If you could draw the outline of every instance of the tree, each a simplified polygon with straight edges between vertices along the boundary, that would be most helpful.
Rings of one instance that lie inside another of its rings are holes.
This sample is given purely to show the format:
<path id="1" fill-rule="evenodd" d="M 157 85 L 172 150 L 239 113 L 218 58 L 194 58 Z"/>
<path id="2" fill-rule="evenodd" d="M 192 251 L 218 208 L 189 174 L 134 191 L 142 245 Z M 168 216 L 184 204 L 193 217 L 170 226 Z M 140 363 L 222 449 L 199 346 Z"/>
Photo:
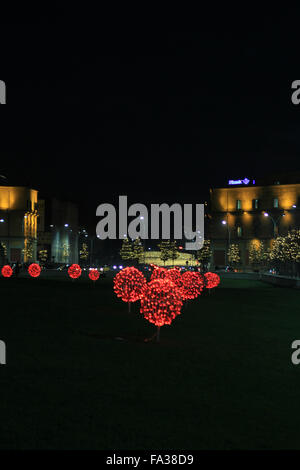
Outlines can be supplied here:
<path id="1" fill-rule="evenodd" d="M 284 236 L 277 236 L 273 241 L 271 248 L 269 252 L 269 259 L 272 261 L 282 262 L 283 263 L 288 260 L 288 255 L 287 244 Z"/>
<path id="2" fill-rule="evenodd" d="M 169 243 L 170 259 L 172 259 L 173 263 L 173 267 L 174 266 L 174 262 L 179 256 L 179 254 L 177 248 L 177 242 L 175 241 L 170 241 Z"/>
<path id="3" fill-rule="evenodd" d="M 174 262 L 179 256 L 179 254 L 177 248 L 177 241 L 163 240 L 158 246 L 160 250 L 160 258 L 164 263 L 164 264 L 170 259 L 172 259 L 174 266 Z"/>
<path id="4" fill-rule="evenodd" d="M 264 263 L 267 257 L 264 244 L 262 241 L 258 240 L 253 240 L 250 242 L 249 249 L 249 261 L 251 265 L 258 265 Z"/>
<path id="5" fill-rule="evenodd" d="M 25 245 L 22 251 L 24 259 L 25 262 L 29 262 L 33 260 L 33 243 L 32 239 L 28 238 L 26 238 L 25 241 Z"/>
<path id="6" fill-rule="evenodd" d="M 170 242 L 170 240 L 165 240 L 158 244 L 158 246 L 160 250 L 160 258 L 164 263 L 165 264 L 167 260 L 171 259 Z"/>
<path id="7" fill-rule="evenodd" d="M 134 239 L 133 248 L 133 256 L 136 260 L 138 265 L 144 253 L 144 248 L 142 244 L 141 239 L 138 237 L 135 241 Z"/>
<path id="8" fill-rule="evenodd" d="M 211 258 L 212 253 L 211 246 L 211 241 L 207 239 L 204 241 L 203 247 L 196 253 L 196 257 L 201 264 L 202 265 L 207 266 Z"/>
<path id="9" fill-rule="evenodd" d="M 275 263 L 275 265 L 280 271 L 288 273 L 294 275 L 299 274 L 300 268 L 300 229 L 293 229 L 285 236 L 279 236 L 274 239 L 271 248 L 269 252 L 269 258 L 271 262 Z"/>
<path id="10" fill-rule="evenodd" d="M 123 260 L 130 260 L 134 258 L 134 253 L 132 248 L 132 244 L 127 237 L 126 239 L 123 239 L 122 246 L 120 251 L 120 255 Z"/>
<path id="11" fill-rule="evenodd" d="M 88 246 L 86 243 L 82 243 L 82 245 L 81 249 L 79 253 L 80 259 L 84 262 L 82 263 L 86 263 L 88 259 L 89 255 Z"/>
<path id="12" fill-rule="evenodd" d="M 39 250 L 38 254 L 39 258 L 39 260 L 43 263 L 45 263 L 47 261 L 48 257 L 48 253 L 47 249 L 41 249 L 43 250 Z"/>
<path id="13" fill-rule="evenodd" d="M 230 243 L 229 249 L 227 254 L 228 256 L 228 260 L 230 265 L 236 265 L 240 264 L 241 258 L 240 259 L 240 254 L 239 245 L 234 243 L 232 243 L 231 245 Z"/>
<path id="14" fill-rule="evenodd" d="M 68 243 L 63 243 L 62 246 L 62 257 L 65 263 L 67 263 L 69 261 L 70 251 L 70 247 Z"/>
<path id="15" fill-rule="evenodd" d="M 0 243 L 0 265 L 4 264 L 6 256 L 4 245 L 3 243 Z"/>

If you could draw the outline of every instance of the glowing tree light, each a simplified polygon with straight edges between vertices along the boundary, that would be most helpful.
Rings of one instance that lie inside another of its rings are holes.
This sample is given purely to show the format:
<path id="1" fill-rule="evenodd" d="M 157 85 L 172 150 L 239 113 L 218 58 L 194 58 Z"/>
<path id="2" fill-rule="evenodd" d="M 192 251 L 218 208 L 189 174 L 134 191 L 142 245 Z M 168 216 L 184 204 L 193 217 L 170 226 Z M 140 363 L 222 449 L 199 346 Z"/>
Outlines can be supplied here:
<path id="1" fill-rule="evenodd" d="M 195 299 L 195 298 L 199 296 L 204 288 L 204 280 L 200 273 L 191 271 L 187 271 L 183 273 L 181 277 L 182 281 L 182 286 L 180 290 L 183 300 Z"/>
<path id="2" fill-rule="evenodd" d="M 41 267 L 36 263 L 33 263 L 29 265 L 28 269 L 28 273 L 29 273 L 31 277 L 36 278 L 40 276 L 41 271 Z"/>
<path id="3" fill-rule="evenodd" d="M 97 281 L 99 279 L 100 275 L 99 271 L 96 269 L 91 269 L 89 272 L 89 278 L 93 281 Z"/>
<path id="4" fill-rule="evenodd" d="M 220 278 L 216 273 L 208 272 L 204 274 L 204 275 L 206 283 L 206 288 L 208 289 L 212 289 L 218 286 L 220 282 Z"/>
<path id="5" fill-rule="evenodd" d="M 164 325 L 170 325 L 176 316 L 180 314 L 180 311 L 183 304 L 180 292 L 175 285 L 170 279 L 163 279 L 157 278 L 146 284 L 142 292 L 140 313 L 143 315 L 145 319 L 157 326 L 157 331 L 156 335 L 157 341 L 159 341 L 160 327 Z"/>
<path id="6" fill-rule="evenodd" d="M 76 279 L 80 277 L 82 272 L 81 267 L 77 264 L 73 264 L 68 268 L 68 272 L 69 276 L 73 279 Z"/>
<path id="7" fill-rule="evenodd" d="M 6 266 L 3 266 L 1 272 L 3 277 L 4 277 L 8 278 L 12 276 L 13 272 L 12 268 L 8 265 L 4 265 Z"/>
<path id="8" fill-rule="evenodd" d="M 131 306 L 131 302 L 135 302 L 140 299 L 142 294 L 142 290 L 146 284 L 146 280 L 143 274 L 139 270 L 134 267 L 127 267 L 118 272 L 114 279 L 114 291 L 118 297 L 120 297 L 124 302 L 128 302 L 128 310 L 130 311 Z"/>

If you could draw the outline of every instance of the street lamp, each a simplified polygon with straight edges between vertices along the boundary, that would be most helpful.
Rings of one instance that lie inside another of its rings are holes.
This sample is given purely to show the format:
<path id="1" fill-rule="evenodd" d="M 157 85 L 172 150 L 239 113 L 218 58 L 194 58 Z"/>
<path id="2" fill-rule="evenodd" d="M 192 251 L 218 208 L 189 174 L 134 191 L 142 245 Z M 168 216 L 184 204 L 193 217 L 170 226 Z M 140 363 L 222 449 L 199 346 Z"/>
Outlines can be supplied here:
<path id="1" fill-rule="evenodd" d="M 231 240 L 231 233 L 229 225 L 227 220 L 222 220 L 222 223 L 224 226 L 227 225 L 227 232 L 228 236 L 227 241 L 227 248 L 225 254 L 225 261 L 226 267 L 228 264 L 228 251 L 230 246 Z M 228 220 L 228 215 L 227 214 L 227 218 Z"/>
<path id="2" fill-rule="evenodd" d="M 284 217 L 285 215 L 284 213 L 279 215 L 275 220 L 273 217 L 273 216 L 266 212 L 264 212 L 264 216 L 266 217 L 270 217 L 273 223 L 273 234 L 275 239 L 278 231 L 278 223 L 281 217 Z"/>

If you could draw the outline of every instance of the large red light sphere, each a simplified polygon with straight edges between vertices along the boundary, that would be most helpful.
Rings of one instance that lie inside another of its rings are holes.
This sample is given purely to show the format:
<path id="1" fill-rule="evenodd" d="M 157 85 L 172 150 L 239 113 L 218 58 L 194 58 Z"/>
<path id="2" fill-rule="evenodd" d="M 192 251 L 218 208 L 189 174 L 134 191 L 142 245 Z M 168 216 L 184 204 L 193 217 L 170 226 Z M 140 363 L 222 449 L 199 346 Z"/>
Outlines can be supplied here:
<path id="1" fill-rule="evenodd" d="M 172 281 L 177 286 L 175 287 L 181 288 L 182 286 L 182 278 L 181 274 L 180 269 L 174 268 L 172 268 L 168 270 L 167 269 L 166 278 Z"/>
<path id="2" fill-rule="evenodd" d="M 182 288 L 180 289 L 183 300 L 185 300 L 194 299 L 200 295 L 204 287 L 204 280 L 202 276 L 197 272 L 191 271 L 187 271 L 183 273 L 181 277 L 182 281 Z"/>
<path id="3" fill-rule="evenodd" d="M 99 279 L 100 275 L 99 271 L 96 269 L 91 269 L 89 272 L 89 278 L 93 281 L 95 281 Z"/>
<path id="4" fill-rule="evenodd" d="M 36 263 L 31 263 L 28 268 L 28 272 L 30 275 L 30 276 L 35 278 L 40 276 L 41 271 L 41 267 Z"/>
<path id="5" fill-rule="evenodd" d="M 181 296 L 179 291 L 171 280 L 167 279 L 159 279 L 159 278 L 151 281 L 144 287 L 141 298 L 141 305 L 140 312 L 149 322 L 154 324 L 157 326 L 170 325 L 176 316 L 180 314 L 180 311 L 183 304 Z"/>
<path id="6" fill-rule="evenodd" d="M 76 279 L 80 277 L 82 272 L 81 267 L 77 264 L 73 264 L 68 268 L 68 272 L 69 276 L 73 279 Z"/>
<path id="7" fill-rule="evenodd" d="M 209 289 L 210 289 L 214 288 L 218 286 L 220 282 L 220 277 L 216 273 L 208 272 L 204 274 L 206 284 L 206 288 Z"/>
<path id="8" fill-rule="evenodd" d="M 12 268 L 8 265 L 4 265 L 6 266 L 3 266 L 1 270 L 2 276 L 8 278 L 12 276 L 13 272 Z"/>
<path id="9" fill-rule="evenodd" d="M 118 272 L 114 279 L 114 291 L 118 297 L 119 297 L 125 302 L 135 302 L 141 298 L 142 290 L 146 283 L 146 279 L 140 271 L 134 267 L 127 267 Z"/>

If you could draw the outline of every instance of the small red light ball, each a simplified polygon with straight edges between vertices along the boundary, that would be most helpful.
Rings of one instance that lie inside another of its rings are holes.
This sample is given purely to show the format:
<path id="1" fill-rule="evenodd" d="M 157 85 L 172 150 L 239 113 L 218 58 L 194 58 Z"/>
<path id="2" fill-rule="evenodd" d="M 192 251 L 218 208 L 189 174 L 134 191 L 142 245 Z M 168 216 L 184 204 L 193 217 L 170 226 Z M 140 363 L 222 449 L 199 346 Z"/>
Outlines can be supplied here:
<path id="1" fill-rule="evenodd" d="M 1 272 L 3 276 L 4 277 L 8 278 L 12 276 L 13 272 L 12 268 L 8 265 L 4 265 L 6 266 L 3 266 Z"/>
<path id="2" fill-rule="evenodd" d="M 93 269 L 89 271 L 89 278 L 93 281 L 95 281 L 99 279 L 100 275 L 99 271 L 97 269 Z"/>
<path id="3" fill-rule="evenodd" d="M 28 268 L 28 272 L 30 275 L 30 276 L 35 278 L 40 276 L 41 271 L 41 267 L 36 263 L 31 263 Z"/>
<path id="4" fill-rule="evenodd" d="M 208 272 L 204 274 L 206 284 L 206 288 L 209 289 L 210 289 L 214 288 L 218 286 L 220 282 L 220 278 L 216 273 Z"/>
<path id="5" fill-rule="evenodd" d="M 73 264 L 68 268 L 68 272 L 69 276 L 73 279 L 76 279 L 80 277 L 82 272 L 81 267 L 77 264 Z"/>

